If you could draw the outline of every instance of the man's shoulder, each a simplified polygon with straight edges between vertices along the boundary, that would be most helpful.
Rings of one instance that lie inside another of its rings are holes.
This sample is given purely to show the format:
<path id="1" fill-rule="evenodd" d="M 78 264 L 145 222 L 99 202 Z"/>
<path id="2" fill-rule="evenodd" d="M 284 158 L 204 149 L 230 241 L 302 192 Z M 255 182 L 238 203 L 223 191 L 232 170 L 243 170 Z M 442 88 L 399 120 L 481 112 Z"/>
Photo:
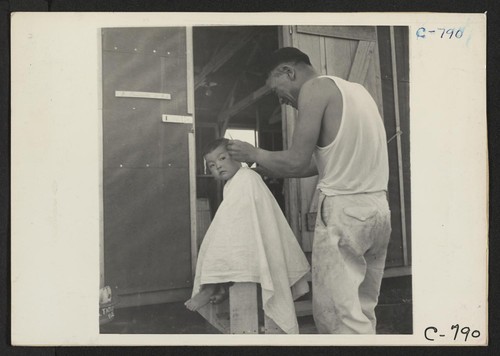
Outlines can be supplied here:
<path id="1" fill-rule="evenodd" d="M 333 77 L 327 76 L 319 76 L 310 79 L 304 83 L 301 89 L 301 93 L 312 95 L 323 95 L 328 96 L 335 95 L 340 93 L 336 82 Z"/>

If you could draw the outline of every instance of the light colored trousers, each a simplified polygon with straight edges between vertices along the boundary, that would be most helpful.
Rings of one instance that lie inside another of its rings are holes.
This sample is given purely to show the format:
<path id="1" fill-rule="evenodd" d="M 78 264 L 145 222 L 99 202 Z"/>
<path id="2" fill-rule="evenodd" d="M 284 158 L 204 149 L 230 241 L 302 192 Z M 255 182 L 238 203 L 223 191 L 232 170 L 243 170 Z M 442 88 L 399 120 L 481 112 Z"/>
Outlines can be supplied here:
<path id="1" fill-rule="evenodd" d="M 376 330 L 376 318 L 374 309 L 377 305 L 391 231 L 390 212 L 385 191 L 351 195 L 329 196 L 320 193 L 318 212 L 315 230 L 312 255 L 313 315 L 319 333 L 344 334 L 374 334 Z"/>

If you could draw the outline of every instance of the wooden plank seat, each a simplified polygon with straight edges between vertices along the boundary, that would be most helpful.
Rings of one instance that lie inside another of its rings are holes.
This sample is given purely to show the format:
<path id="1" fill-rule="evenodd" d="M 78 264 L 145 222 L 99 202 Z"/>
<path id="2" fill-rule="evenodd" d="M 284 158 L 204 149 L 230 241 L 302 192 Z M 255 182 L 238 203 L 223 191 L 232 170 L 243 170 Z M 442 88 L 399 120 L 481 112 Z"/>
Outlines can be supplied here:
<path id="1" fill-rule="evenodd" d="M 215 305 L 209 304 L 199 310 L 199 312 L 207 321 L 221 332 L 225 334 L 282 334 L 284 333 L 273 320 L 264 315 L 261 305 L 258 290 L 258 284 L 246 282 L 244 283 L 234 283 L 229 289 L 229 298 L 220 304 Z"/>

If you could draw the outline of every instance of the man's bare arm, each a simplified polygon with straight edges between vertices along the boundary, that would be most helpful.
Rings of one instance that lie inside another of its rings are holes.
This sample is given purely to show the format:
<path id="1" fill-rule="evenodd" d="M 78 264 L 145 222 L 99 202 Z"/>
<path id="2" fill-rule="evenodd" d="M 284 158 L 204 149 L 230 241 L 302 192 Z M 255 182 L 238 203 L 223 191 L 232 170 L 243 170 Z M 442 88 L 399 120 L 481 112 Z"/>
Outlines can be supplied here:
<path id="1" fill-rule="evenodd" d="M 315 160 L 311 160 L 310 164 L 307 168 L 307 169 L 303 171 L 298 175 L 295 177 L 287 177 L 290 178 L 301 178 L 314 176 L 318 174 L 317 166 L 316 165 L 314 161 Z M 256 170 L 255 171 L 261 175 L 272 178 L 282 178 L 282 176 L 278 175 L 267 169 L 262 166 L 258 166 L 252 169 Z"/>
<path id="2" fill-rule="evenodd" d="M 255 161 L 276 177 L 303 177 L 309 175 L 313 175 L 311 169 L 312 154 L 319 137 L 323 115 L 331 97 L 331 90 L 330 84 L 327 79 L 315 78 L 304 84 L 301 90 L 298 101 L 298 109 L 299 115 L 293 136 L 292 145 L 287 151 L 268 151 L 258 148 L 250 148 L 239 142 L 232 145 L 228 145 L 228 149 L 232 156 L 239 160 L 248 160 Z"/>

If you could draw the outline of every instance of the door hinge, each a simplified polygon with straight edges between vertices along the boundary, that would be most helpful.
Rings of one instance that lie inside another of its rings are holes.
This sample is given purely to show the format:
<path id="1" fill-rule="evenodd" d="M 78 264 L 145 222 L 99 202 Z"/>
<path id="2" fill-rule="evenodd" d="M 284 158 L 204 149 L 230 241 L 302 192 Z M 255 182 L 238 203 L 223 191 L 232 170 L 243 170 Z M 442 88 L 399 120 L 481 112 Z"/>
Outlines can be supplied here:
<path id="1" fill-rule="evenodd" d="M 289 25 L 289 34 L 292 35 L 293 33 L 293 26 L 291 25 Z"/>
<path id="2" fill-rule="evenodd" d="M 299 212 L 298 216 L 299 214 L 298 224 L 299 232 L 302 232 L 302 214 L 300 210 Z"/>

